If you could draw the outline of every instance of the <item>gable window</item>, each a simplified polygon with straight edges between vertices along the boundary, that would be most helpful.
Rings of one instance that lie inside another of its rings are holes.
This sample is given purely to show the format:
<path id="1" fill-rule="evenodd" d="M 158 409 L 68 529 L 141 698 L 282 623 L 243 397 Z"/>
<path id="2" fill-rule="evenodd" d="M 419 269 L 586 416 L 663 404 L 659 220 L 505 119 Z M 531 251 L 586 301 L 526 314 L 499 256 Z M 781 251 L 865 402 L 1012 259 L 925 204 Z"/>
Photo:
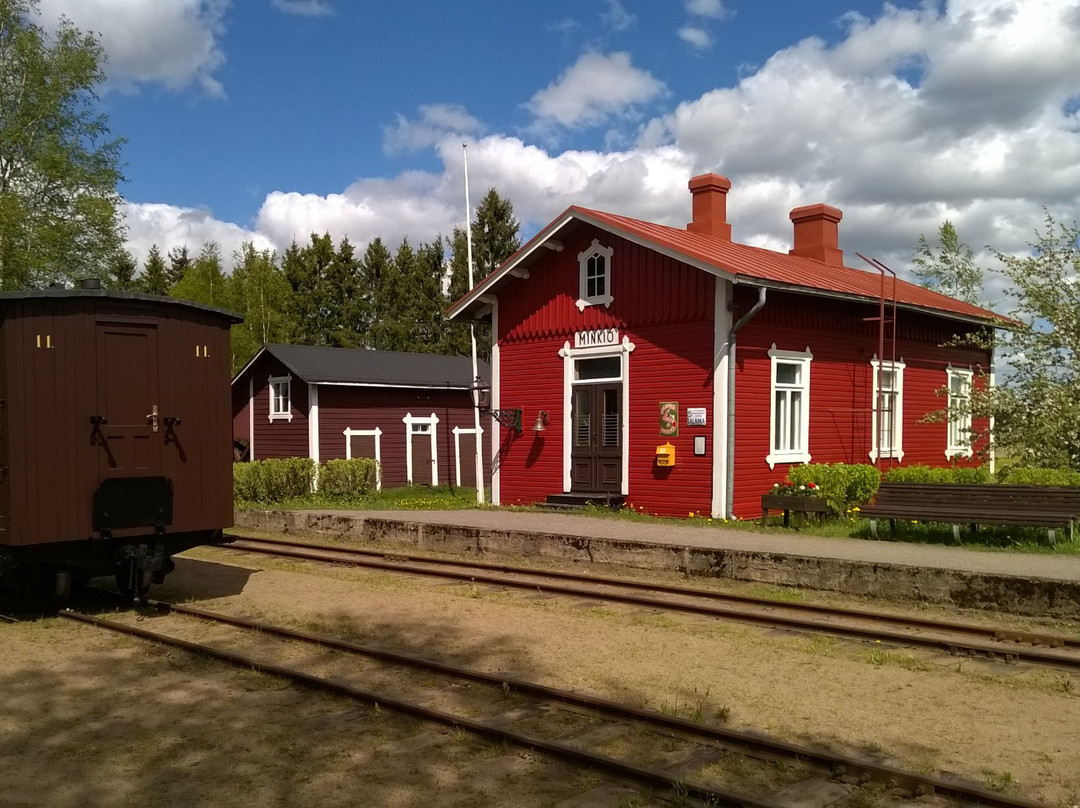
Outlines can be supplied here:
<path id="1" fill-rule="evenodd" d="M 872 417 L 872 444 L 870 454 L 871 460 L 876 462 L 879 458 L 890 458 L 902 461 L 904 454 L 902 446 L 903 420 L 903 377 L 905 365 L 902 361 L 878 361 L 876 357 L 872 360 L 874 399 Z"/>
<path id="2" fill-rule="evenodd" d="M 808 437 L 810 393 L 810 366 L 813 356 L 808 349 L 802 352 L 778 350 L 774 344 L 768 353 L 771 359 L 770 440 L 770 451 L 766 458 L 771 469 L 777 463 L 804 463 L 810 461 Z"/>
<path id="3" fill-rule="evenodd" d="M 290 391 L 291 385 L 291 376 L 275 377 L 271 376 L 268 380 L 270 401 L 269 410 L 269 420 L 272 422 L 276 420 L 292 420 Z"/>
<path id="4" fill-rule="evenodd" d="M 579 298 L 576 304 L 581 311 L 587 306 L 598 305 L 609 306 L 613 299 L 611 292 L 611 259 L 614 249 L 601 246 L 598 240 L 594 239 L 589 247 L 578 255 L 579 267 Z"/>
<path id="5" fill-rule="evenodd" d="M 971 429 L 972 425 L 971 404 L 971 386 L 973 374 L 971 370 L 949 367 L 947 371 L 948 397 L 947 439 L 946 456 L 950 458 L 958 456 L 971 457 L 973 453 L 971 446 Z"/>

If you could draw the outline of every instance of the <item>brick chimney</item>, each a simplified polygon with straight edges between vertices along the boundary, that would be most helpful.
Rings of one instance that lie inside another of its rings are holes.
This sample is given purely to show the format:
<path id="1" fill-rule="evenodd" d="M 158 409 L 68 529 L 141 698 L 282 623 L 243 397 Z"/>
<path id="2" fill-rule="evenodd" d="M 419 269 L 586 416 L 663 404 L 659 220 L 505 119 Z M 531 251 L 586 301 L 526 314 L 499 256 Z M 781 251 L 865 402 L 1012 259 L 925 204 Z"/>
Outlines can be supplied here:
<path id="1" fill-rule="evenodd" d="M 692 194 L 692 221 L 686 225 L 688 231 L 715 237 L 730 241 L 731 237 L 731 226 L 726 221 L 726 195 L 732 186 L 730 180 L 723 176 L 711 173 L 693 177 L 689 182 L 689 189 Z"/>
<path id="2" fill-rule="evenodd" d="M 789 252 L 790 254 L 813 259 L 832 266 L 843 267 L 843 251 L 838 248 L 838 224 L 842 217 L 842 212 L 834 207 L 819 203 L 793 209 L 789 214 L 794 226 L 794 247 Z"/>

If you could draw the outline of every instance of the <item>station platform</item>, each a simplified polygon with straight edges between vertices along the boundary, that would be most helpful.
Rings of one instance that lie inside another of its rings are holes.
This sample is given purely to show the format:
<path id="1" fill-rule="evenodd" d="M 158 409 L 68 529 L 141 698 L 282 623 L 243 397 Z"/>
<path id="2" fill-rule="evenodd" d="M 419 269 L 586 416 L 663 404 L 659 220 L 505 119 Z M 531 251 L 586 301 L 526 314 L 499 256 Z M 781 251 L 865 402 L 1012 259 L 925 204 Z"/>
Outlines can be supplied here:
<path id="1" fill-rule="evenodd" d="M 258 529 L 278 532 L 334 535 L 376 544 L 495 557 L 537 558 L 677 571 L 692 576 L 715 577 L 843 593 L 879 596 L 1030 615 L 1080 618 L 1080 556 L 1023 553 L 873 540 L 813 537 L 793 530 L 744 530 L 716 525 L 680 524 L 677 520 L 635 521 L 553 512 L 490 509 L 429 511 L 348 511 L 342 510 L 236 511 L 236 529 Z"/>

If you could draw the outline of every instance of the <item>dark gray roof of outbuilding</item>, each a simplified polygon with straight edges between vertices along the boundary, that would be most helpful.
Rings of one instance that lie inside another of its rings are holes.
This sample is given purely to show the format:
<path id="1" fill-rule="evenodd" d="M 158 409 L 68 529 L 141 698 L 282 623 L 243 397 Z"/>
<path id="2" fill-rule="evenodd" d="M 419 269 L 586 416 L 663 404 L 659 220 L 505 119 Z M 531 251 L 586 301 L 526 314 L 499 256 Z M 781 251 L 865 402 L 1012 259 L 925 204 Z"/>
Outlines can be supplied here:
<path id="1" fill-rule="evenodd" d="M 310 384 L 347 384 L 398 387 L 468 388 L 473 380 L 471 361 L 468 357 L 402 352 L 386 352 L 369 350 L 273 344 L 266 344 L 262 350 L 277 358 L 296 376 Z M 491 377 L 488 366 L 482 361 L 479 365 L 480 376 L 486 381 Z M 249 363 L 236 378 L 239 379 L 253 363 Z"/>

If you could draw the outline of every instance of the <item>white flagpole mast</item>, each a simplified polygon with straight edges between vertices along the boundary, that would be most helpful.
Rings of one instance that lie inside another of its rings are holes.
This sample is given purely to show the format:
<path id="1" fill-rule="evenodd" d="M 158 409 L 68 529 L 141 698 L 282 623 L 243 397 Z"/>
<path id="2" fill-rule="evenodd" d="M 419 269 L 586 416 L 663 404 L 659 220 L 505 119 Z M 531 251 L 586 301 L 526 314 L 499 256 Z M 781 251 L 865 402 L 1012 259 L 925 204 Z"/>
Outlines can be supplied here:
<path id="1" fill-rule="evenodd" d="M 477 504 L 485 504 L 485 480 L 483 472 L 482 438 L 478 383 L 480 379 L 478 369 L 477 347 L 474 322 L 470 321 L 471 356 L 472 364 L 475 438 L 475 476 L 477 483 Z M 471 207 L 469 197 L 469 189 L 467 151 L 467 144 L 463 144 L 464 173 L 466 218 L 465 225 L 469 290 L 474 286 L 474 280 L 471 229 Z"/>

